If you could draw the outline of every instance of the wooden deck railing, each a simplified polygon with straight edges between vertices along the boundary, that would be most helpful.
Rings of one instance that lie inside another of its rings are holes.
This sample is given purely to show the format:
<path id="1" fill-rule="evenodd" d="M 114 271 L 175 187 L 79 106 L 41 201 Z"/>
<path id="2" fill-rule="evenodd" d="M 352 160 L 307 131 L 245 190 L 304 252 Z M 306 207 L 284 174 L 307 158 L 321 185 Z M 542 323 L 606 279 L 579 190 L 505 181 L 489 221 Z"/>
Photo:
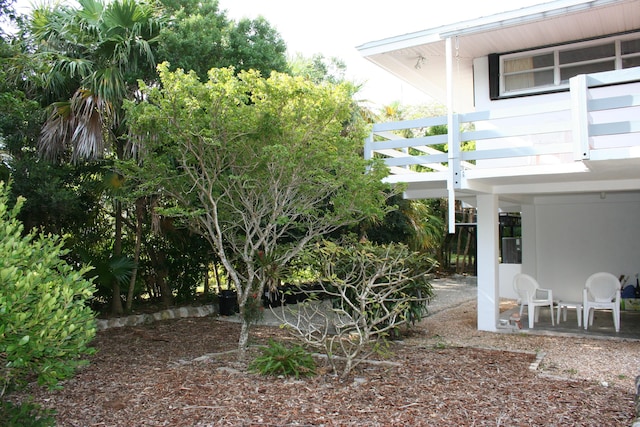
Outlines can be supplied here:
<path id="1" fill-rule="evenodd" d="M 365 158 L 382 157 L 389 167 L 394 181 L 402 181 L 410 175 L 413 182 L 422 177 L 427 181 L 446 178 L 453 188 L 459 188 L 465 171 L 490 168 L 497 169 L 522 165 L 542 165 L 546 162 L 559 163 L 640 156 L 640 67 L 580 76 L 570 79 L 569 97 L 563 102 L 536 104 L 536 97 L 531 97 L 532 102 L 525 107 L 453 115 L 452 135 L 429 135 L 430 130 L 447 124 L 447 116 L 375 124 L 365 144 Z M 442 144 L 448 144 L 448 149 L 442 149 Z M 409 132 L 411 137 L 401 136 Z"/>

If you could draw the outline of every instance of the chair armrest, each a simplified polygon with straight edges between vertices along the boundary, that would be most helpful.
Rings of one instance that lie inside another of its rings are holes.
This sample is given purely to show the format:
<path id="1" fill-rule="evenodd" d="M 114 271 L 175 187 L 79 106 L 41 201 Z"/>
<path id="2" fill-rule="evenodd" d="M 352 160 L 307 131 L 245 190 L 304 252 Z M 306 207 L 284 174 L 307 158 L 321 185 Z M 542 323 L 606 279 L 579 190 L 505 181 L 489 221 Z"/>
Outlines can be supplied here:
<path id="1" fill-rule="evenodd" d="M 538 288 L 537 290 L 536 288 L 536 293 L 535 298 L 538 299 L 548 299 L 553 300 L 552 291 L 551 289 Z"/>

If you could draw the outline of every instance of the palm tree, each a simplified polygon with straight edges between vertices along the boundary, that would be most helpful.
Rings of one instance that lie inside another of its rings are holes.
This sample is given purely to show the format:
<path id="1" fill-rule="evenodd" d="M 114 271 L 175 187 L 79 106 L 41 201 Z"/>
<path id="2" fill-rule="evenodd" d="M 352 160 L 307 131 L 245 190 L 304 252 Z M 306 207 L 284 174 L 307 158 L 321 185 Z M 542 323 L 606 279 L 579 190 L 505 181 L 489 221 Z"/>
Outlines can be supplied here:
<path id="1" fill-rule="evenodd" d="M 152 48 L 163 25 L 158 9 L 144 0 L 78 0 L 79 8 L 63 5 L 41 6 L 33 11 L 31 25 L 38 57 L 46 64 L 46 71 L 41 77 L 50 97 L 50 113 L 40 135 L 39 152 L 45 158 L 58 161 L 77 161 L 115 158 L 120 160 L 137 155 L 139 147 L 125 138 L 127 132 L 123 108 L 123 101 L 136 95 L 137 80 L 155 76 L 155 63 Z M 113 250 L 114 259 L 122 256 L 122 208 L 120 199 L 114 198 L 115 228 Z M 112 311 L 122 312 L 119 283 L 114 281 Z"/>

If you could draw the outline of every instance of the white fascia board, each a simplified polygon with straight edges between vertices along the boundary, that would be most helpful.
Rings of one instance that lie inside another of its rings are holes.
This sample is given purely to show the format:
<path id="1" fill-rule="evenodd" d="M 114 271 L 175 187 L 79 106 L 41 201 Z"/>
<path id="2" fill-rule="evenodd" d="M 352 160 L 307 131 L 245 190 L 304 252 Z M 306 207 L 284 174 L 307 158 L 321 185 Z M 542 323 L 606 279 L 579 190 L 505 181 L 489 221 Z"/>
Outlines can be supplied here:
<path id="1" fill-rule="evenodd" d="M 621 0 L 558 0 L 483 17 L 420 31 L 369 42 L 355 48 L 365 57 L 411 47 L 438 42 L 450 37 L 480 33 L 550 18 L 619 2 Z"/>
<path id="2" fill-rule="evenodd" d="M 376 55 L 424 44 L 432 44 L 443 40 L 437 28 L 436 30 L 428 30 L 392 37 L 376 41 L 368 42 L 355 48 L 365 57 Z"/>

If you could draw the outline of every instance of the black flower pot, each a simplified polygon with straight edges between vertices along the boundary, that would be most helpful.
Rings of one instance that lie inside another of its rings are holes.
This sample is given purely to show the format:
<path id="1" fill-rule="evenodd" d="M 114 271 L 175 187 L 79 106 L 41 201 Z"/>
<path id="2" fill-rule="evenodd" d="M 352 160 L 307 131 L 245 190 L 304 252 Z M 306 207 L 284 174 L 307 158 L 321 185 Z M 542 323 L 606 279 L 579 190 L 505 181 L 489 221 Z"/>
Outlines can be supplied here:
<path id="1" fill-rule="evenodd" d="M 223 316 L 229 316 L 234 315 L 237 311 L 237 292 L 233 290 L 223 290 L 218 294 L 219 304 L 219 314 Z"/>

